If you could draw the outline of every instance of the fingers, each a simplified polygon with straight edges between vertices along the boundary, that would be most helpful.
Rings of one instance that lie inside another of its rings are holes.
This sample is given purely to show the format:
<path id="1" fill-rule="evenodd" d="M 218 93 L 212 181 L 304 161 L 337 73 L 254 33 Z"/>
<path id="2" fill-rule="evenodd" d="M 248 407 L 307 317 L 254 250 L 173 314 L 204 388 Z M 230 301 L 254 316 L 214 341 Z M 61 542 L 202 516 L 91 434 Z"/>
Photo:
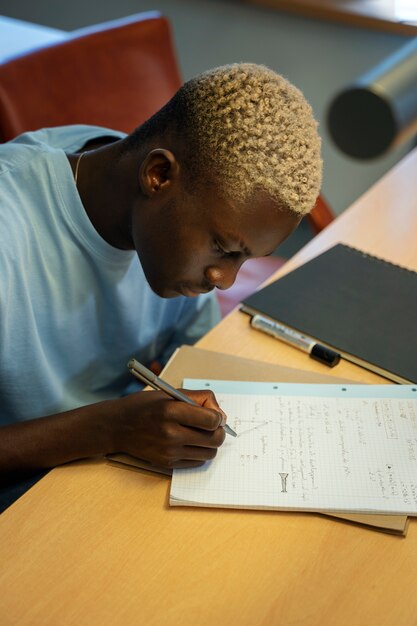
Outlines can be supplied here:
<path id="1" fill-rule="evenodd" d="M 207 408 L 211 408 L 217 410 L 221 410 L 215 395 L 211 390 L 198 390 L 180 389 L 184 393 L 200 405 Z"/>
<path id="2" fill-rule="evenodd" d="M 217 428 L 213 431 L 203 430 L 192 427 L 184 426 L 180 424 L 173 424 L 170 429 L 169 426 L 166 431 L 168 437 L 174 446 L 189 448 L 198 447 L 206 449 L 217 449 L 222 445 L 226 436 L 223 428 Z M 192 458 L 201 459 L 201 456 L 195 457 L 189 455 L 183 458 Z"/>
<path id="3" fill-rule="evenodd" d="M 194 420 L 198 420 L 194 424 L 189 421 L 191 413 L 186 417 L 186 421 L 181 421 L 182 425 L 191 426 L 207 430 L 213 430 L 225 424 L 227 420 L 226 415 L 218 403 L 214 393 L 210 390 L 201 390 L 193 391 L 185 389 L 180 390 L 193 400 L 199 404 L 201 408 L 210 410 L 210 413 L 203 413 L 200 411 L 199 415 L 193 412 Z"/>
<path id="4" fill-rule="evenodd" d="M 216 456 L 218 448 L 224 440 L 225 435 L 223 429 L 219 429 L 212 433 L 204 433 L 177 425 L 178 429 L 174 436 L 155 442 L 142 453 L 141 457 L 160 467 L 171 468 L 176 468 L 200 465 L 207 461 L 211 460 Z"/>
<path id="5" fill-rule="evenodd" d="M 116 402 L 120 410 L 115 425 L 116 430 L 115 441 L 111 452 L 124 452 L 145 460 L 155 465 L 169 468 L 199 465 L 208 460 L 212 460 L 225 438 L 225 431 L 220 426 L 223 416 L 211 391 L 186 392 L 195 401 L 199 400 L 213 406 L 196 406 L 169 398 L 166 394 L 156 391 L 148 391 L 130 395 Z"/>
<path id="6" fill-rule="evenodd" d="M 217 447 L 210 448 L 195 446 L 180 446 L 177 448 L 171 446 L 163 452 L 161 450 L 161 455 L 156 460 L 158 465 L 165 467 L 174 468 L 186 466 L 190 463 L 194 465 L 200 465 L 215 458 L 218 451 Z"/>

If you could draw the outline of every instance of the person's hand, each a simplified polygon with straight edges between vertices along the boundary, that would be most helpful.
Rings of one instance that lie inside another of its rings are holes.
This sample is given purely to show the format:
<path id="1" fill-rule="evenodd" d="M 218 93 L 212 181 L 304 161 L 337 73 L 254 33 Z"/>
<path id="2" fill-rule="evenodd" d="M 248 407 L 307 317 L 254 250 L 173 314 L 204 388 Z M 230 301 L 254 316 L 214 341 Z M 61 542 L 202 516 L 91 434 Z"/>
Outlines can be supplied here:
<path id="1" fill-rule="evenodd" d="M 197 466 L 215 457 L 218 447 L 224 442 L 225 432 L 221 426 L 225 420 L 224 413 L 220 408 L 213 393 L 207 390 L 201 391 L 182 390 L 191 398 L 201 406 L 196 407 L 170 398 L 164 393 L 157 391 L 148 391 L 135 393 L 115 402 L 117 406 L 114 422 L 114 449 L 110 452 L 123 452 L 149 462 L 153 465 L 168 468 L 180 468 Z"/>

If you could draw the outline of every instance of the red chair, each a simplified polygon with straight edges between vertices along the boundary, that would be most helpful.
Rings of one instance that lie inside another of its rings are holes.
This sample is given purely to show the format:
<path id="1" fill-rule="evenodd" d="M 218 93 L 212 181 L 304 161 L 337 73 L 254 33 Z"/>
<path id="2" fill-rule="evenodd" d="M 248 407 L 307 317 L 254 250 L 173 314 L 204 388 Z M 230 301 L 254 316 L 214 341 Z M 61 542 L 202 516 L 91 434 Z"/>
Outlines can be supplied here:
<path id="1" fill-rule="evenodd" d="M 25 131 L 46 127 L 76 123 L 95 124 L 129 132 L 150 116 L 172 96 L 181 84 L 169 22 L 157 12 L 139 14 L 78 31 L 75 35 L 64 41 L 20 56 L 0 65 L 0 141 L 6 141 Z"/>
<path id="2" fill-rule="evenodd" d="M 182 83 L 176 57 L 170 24 L 167 19 L 156 12 L 138 14 L 77 31 L 65 41 L 24 54 L 0 65 L 0 141 L 6 141 L 26 131 L 44 127 L 77 123 L 94 124 L 129 132 L 149 117 L 171 98 Z M 235 307 L 245 296 L 252 292 L 286 260 L 277 257 L 270 257 L 245 263 L 234 286 L 225 292 L 218 292 L 223 315 Z M 308 218 L 314 233 L 320 232 L 334 217 L 321 196 Z"/>

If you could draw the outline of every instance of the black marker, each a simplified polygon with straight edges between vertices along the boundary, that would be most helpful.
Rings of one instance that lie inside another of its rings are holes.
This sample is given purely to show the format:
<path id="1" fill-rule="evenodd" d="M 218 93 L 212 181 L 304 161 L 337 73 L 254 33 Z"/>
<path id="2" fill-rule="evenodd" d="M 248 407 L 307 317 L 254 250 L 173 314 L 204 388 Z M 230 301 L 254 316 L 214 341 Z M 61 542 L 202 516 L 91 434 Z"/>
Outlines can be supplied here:
<path id="1" fill-rule="evenodd" d="M 285 326 L 256 314 L 252 317 L 251 322 L 252 327 L 287 343 L 309 354 L 310 357 L 330 367 L 334 367 L 340 360 L 340 354 L 318 343 L 314 340 Z"/>

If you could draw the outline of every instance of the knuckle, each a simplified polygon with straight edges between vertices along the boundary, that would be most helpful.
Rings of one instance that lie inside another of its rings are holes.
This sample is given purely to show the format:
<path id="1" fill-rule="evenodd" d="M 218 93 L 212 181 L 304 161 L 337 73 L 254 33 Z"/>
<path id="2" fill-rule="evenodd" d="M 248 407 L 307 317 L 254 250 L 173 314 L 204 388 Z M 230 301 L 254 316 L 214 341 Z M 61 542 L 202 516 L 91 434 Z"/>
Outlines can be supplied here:
<path id="1" fill-rule="evenodd" d="M 162 432 L 163 439 L 166 440 L 170 441 L 174 439 L 176 433 L 175 424 L 172 423 L 168 421 L 164 421 L 161 428 Z"/>
<path id="2" fill-rule="evenodd" d="M 164 398 L 162 404 L 162 415 L 163 415 L 165 419 L 169 420 L 174 418 L 177 406 L 178 403 L 171 399 Z"/>
<path id="3" fill-rule="evenodd" d="M 207 390 L 207 396 L 209 400 L 213 402 L 213 403 L 217 405 L 217 403 L 215 395 L 213 391 L 211 390 Z"/>

